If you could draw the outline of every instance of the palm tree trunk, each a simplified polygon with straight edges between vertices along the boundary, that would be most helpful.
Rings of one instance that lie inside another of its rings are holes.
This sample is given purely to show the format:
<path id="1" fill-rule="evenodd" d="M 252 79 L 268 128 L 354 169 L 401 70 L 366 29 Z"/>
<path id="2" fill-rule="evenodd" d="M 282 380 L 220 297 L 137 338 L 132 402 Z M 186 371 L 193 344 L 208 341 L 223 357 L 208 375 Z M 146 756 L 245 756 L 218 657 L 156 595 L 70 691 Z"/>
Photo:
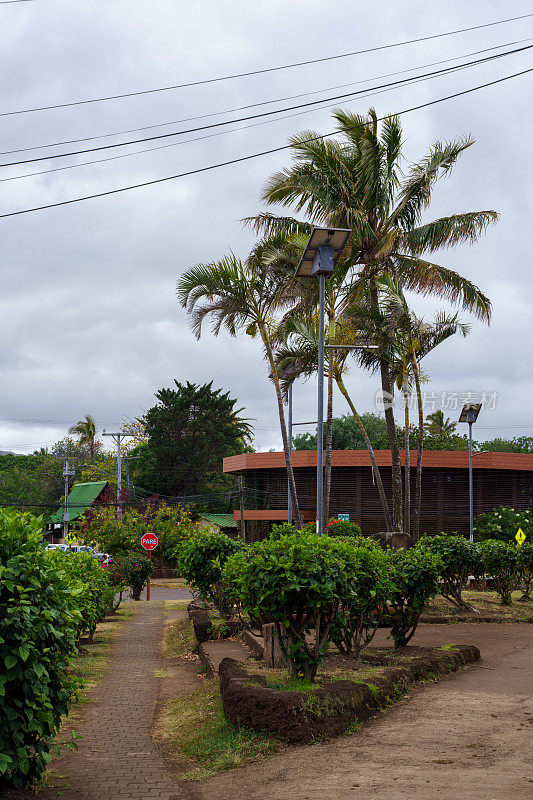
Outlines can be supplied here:
<path id="1" fill-rule="evenodd" d="M 273 354 L 269 339 L 266 331 L 263 325 L 260 325 L 261 336 L 265 349 L 269 363 L 273 382 L 275 386 L 278 405 L 278 411 L 283 444 L 290 493 L 291 493 L 293 515 L 295 527 L 299 530 L 302 528 L 302 519 L 299 507 L 295 482 L 292 460 L 290 454 L 288 437 L 284 410 L 284 406 L 282 394 Z"/>
<path id="2" fill-rule="evenodd" d="M 410 534 L 410 515 L 411 511 L 410 507 L 411 503 L 410 498 L 410 462 L 409 417 L 409 394 L 404 387 L 404 423 L 405 427 L 404 436 L 405 445 L 404 470 L 404 532 Z"/>
<path id="3" fill-rule="evenodd" d="M 422 480 L 422 465 L 423 443 L 423 434 L 424 426 L 423 407 L 418 364 L 414 355 L 411 356 L 411 361 L 413 368 L 417 398 L 418 414 L 418 437 L 417 460 L 414 509 L 413 516 L 413 538 L 414 542 L 418 541 L 420 533 L 421 496 Z"/>
<path id="4" fill-rule="evenodd" d="M 336 382 L 339 389 L 345 398 L 350 408 L 363 437 L 366 446 L 369 453 L 375 477 L 384 516 L 386 530 L 389 532 L 392 530 L 389 508 L 382 481 L 380 471 L 375 458 L 375 454 L 371 443 L 365 428 L 359 416 L 344 384 L 341 378 L 336 376 Z"/>
<path id="5" fill-rule="evenodd" d="M 384 409 L 387 431 L 391 453 L 392 504 L 392 531 L 401 531 L 403 523 L 403 493 L 401 463 L 392 402 L 394 391 L 387 362 L 381 359 L 380 366 L 381 383 L 385 408 Z M 371 305 L 374 311 L 379 312 L 378 291 L 374 283 L 370 288 Z"/>
<path id="6" fill-rule="evenodd" d="M 328 373 L 328 384 L 327 388 L 328 392 L 327 413 L 326 431 L 325 452 L 325 468 L 323 516 L 324 524 L 324 530 L 327 529 L 327 525 L 329 517 L 329 510 L 331 486 L 332 456 L 332 429 L 333 407 L 333 378 L 331 366 L 331 360 L 332 356 L 330 356 L 330 363 Z"/>

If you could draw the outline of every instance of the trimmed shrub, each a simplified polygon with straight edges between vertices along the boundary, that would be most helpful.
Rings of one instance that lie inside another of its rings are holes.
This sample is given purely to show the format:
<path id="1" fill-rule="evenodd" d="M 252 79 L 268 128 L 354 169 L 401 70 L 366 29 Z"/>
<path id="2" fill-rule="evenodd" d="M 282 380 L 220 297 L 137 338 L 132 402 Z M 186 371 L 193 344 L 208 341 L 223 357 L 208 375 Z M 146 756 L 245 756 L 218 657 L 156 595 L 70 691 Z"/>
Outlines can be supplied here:
<path id="1" fill-rule="evenodd" d="M 531 588 L 533 581 L 533 544 L 530 542 L 524 542 L 518 549 L 518 559 L 521 578 L 521 586 L 523 593 L 519 600 L 524 601 L 532 600 L 531 593 Z"/>
<path id="2" fill-rule="evenodd" d="M 370 548 L 365 544 L 356 548 L 357 567 L 351 583 L 351 595 L 342 602 L 332 628 L 331 638 L 340 651 L 347 654 L 353 652 L 355 658 L 359 659 L 360 651 L 371 642 L 382 617 L 384 607 L 392 589 L 389 573 L 389 556 L 379 546 Z"/>
<path id="3" fill-rule="evenodd" d="M 363 536 L 361 528 L 358 524 L 343 520 L 330 519 L 327 526 L 327 535 L 337 537 L 347 537 L 356 539 Z"/>
<path id="4" fill-rule="evenodd" d="M 63 573 L 67 582 L 75 593 L 77 605 L 80 612 L 81 618 L 79 633 L 88 632 L 89 642 L 93 638 L 96 627 L 112 610 L 115 591 L 110 581 L 106 570 L 102 569 L 100 563 L 88 553 L 72 553 L 57 549 L 50 551 L 46 551 L 46 555 L 53 565 L 54 569 Z"/>
<path id="5" fill-rule="evenodd" d="M 460 535 L 447 535 L 443 534 L 434 536 L 423 536 L 417 544 L 417 549 L 428 550 L 440 558 L 439 577 L 439 593 L 453 604 L 461 608 L 472 610 L 462 597 L 462 592 L 467 583 L 469 575 L 478 575 L 481 570 L 481 561 L 478 546 Z"/>
<path id="6" fill-rule="evenodd" d="M 502 541 L 488 539 L 480 543 L 479 548 L 481 557 L 482 567 L 486 575 L 491 577 L 493 581 L 493 587 L 500 597 L 502 605 L 512 605 L 512 591 L 518 589 L 520 585 L 521 574 L 519 560 L 518 546 Z"/>
<path id="7" fill-rule="evenodd" d="M 271 539 L 279 539 L 284 536 L 291 535 L 296 535 L 298 532 L 294 525 L 287 522 L 272 525 L 270 536 Z"/>
<path id="8" fill-rule="evenodd" d="M 62 715 L 67 714 L 75 693 L 75 681 L 68 674 L 70 656 L 75 650 L 81 619 L 74 590 L 68 584 L 65 574 L 57 569 L 42 545 L 42 520 L 22 512 L 2 510 L 0 514 L 0 781 L 18 787 L 31 784 L 40 777 L 50 759 L 50 749 L 61 722 Z"/>
<path id="9" fill-rule="evenodd" d="M 389 601 L 391 632 L 396 649 L 405 646 L 413 636 L 422 613 L 429 600 L 439 592 L 438 579 L 441 566 L 439 558 L 429 551 L 416 548 L 405 550 L 390 551 L 391 577 L 394 586 Z"/>
<path id="10" fill-rule="evenodd" d="M 246 546 L 241 541 L 235 540 L 222 533 L 204 530 L 192 536 L 175 553 L 180 573 L 187 581 L 202 597 L 213 602 L 220 612 L 224 615 L 228 615 L 231 610 L 231 602 L 222 584 L 222 572 L 227 559 Z"/>
<path id="11" fill-rule="evenodd" d="M 530 542 L 533 541 L 533 511 L 529 510 L 518 510 L 508 507 L 498 507 L 492 511 L 480 514 L 476 519 L 474 529 L 476 541 L 483 541 L 489 539 L 493 539 L 514 544 L 517 531 L 521 528 Z"/>
<path id="12" fill-rule="evenodd" d="M 358 560 L 356 547 L 341 539 L 302 534 L 285 536 L 275 540 L 270 539 L 255 543 L 246 551 L 240 552 L 227 560 L 224 575 L 231 591 L 245 610 L 263 623 L 274 622 L 293 677 L 301 676 L 308 680 L 313 680 L 319 665 L 325 656 L 333 627 L 342 602 L 348 603 L 353 595 L 353 588 L 358 572 Z M 306 635 L 314 629 L 314 640 L 309 640 Z"/>
<path id="13" fill-rule="evenodd" d="M 154 568 L 154 564 L 146 555 L 139 553 L 133 553 L 119 560 L 119 565 L 118 570 L 122 571 L 124 582 L 130 587 L 132 599 L 139 602 L 141 593 L 146 583 Z"/>

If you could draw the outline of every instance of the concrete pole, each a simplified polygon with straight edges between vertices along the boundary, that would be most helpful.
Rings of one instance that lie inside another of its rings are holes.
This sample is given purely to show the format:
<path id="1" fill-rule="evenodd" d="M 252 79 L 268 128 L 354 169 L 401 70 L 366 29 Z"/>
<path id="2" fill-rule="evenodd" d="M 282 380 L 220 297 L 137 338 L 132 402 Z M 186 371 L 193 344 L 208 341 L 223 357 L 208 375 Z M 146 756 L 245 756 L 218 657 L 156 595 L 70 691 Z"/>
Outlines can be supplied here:
<path id="1" fill-rule="evenodd" d="M 289 461 L 292 465 L 292 451 L 293 447 L 292 434 L 292 382 L 290 382 L 288 390 L 288 425 L 289 447 Z M 290 484 L 288 481 L 288 523 L 292 524 L 292 501 L 290 489 Z"/>
<path id="2" fill-rule="evenodd" d="M 321 271 L 318 276 L 319 280 L 319 330 L 318 353 L 318 368 L 317 381 L 318 387 L 317 432 L 317 497 L 316 501 L 317 521 L 317 534 L 321 536 L 324 532 L 323 507 L 323 482 L 324 478 L 323 469 L 323 395 L 324 373 L 324 341 L 325 337 L 324 330 L 325 286 L 326 279 L 326 275 Z"/>
<path id="3" fill-rule="evenodd" d="M 468 419 L 469 429 L 469 536 L 470 542 L 473 542 L 473 479 L 472 456 L 472 430 L 473 420 Z"/>
<path id="4" fill-rule="evenodd" d="M 68 503 L 69 485 L 70 467 L 69 460 L 65 458 L 64 475 L 64 500 L 63 523 L 63 537 L 66 542 L 69 531 L 69 518 Z"/>
<path id="5" fill-rule="evenodd" d="M 117 450 L 117 515 L 119 520 L 122 520 L 122 474 L 121 451 L 121 435 L 119 432 L 116 436 Z"/>

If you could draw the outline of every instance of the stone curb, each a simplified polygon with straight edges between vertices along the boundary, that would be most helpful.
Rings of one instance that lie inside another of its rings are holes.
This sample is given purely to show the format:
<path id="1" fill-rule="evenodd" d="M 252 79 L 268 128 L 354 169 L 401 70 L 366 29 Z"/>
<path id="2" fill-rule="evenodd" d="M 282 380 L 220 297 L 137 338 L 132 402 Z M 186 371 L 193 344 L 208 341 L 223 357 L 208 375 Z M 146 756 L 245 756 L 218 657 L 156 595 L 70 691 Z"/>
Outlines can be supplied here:
<path id="1" fill-rule="evenodd" d="M 251 677 L 237 660 L 224 657 L 219 667 L 220 684 L 224 713 L 232 723 L 246 725 L 257 731 L 269 731 L 291 744 L 306 743 L 339 735 L 347 731 L 353 723 L 365 721 L 393 698 L 398 689 L 405 690 L 408 685 L 425 677 L 430 673 L 445 674 L 454 671 L 463 666 L 480 660 L 480 651 L 476 646 L 459 645 L 451 651 L 431 651 L 414 659 L 409 665 L 384 669 L 381 675 L 372 677 L 368 683 L 349 681 L 338 681 L 308 693 L 271 689 L 266 686 L 266 679 L 261 677 L 253 684 Z"/>

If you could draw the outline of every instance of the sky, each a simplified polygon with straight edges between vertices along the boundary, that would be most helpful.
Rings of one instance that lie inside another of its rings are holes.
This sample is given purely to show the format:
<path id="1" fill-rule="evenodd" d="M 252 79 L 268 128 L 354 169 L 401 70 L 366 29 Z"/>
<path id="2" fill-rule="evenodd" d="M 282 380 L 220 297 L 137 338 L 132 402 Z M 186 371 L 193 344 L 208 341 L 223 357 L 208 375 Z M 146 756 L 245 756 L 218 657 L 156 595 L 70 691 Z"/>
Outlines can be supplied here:
<path id="1" fill-rule="evenodd" d="M 256 449 L 280 449 L 275 395 L 257 342 L 246 336 L 214 338 L 207 326 L 197 342 L 174 293 L 177 277 L 196 263 L 217 260 L 230 251 L 245 258 L 255 238 L 239 221 L 264 209 L 259 196 L 270 174 L 291 162 L 287 150 L 238 164 L 110 196 L 0 219 L 0 450 L 25 452 L 54 443 L 81 417 L 92 413 L 99 429 L 113 429 L 154 404 L 154 392 L 177 381 L 209 382 L 230 392 L 254 424 Z M 351 86 L 264 107 L 279 108 L 397 80 L 380 76 L 405 69 L 421 75 L 424 65 L 447 59 L 471 60 L 475 51 L 507 44 L 499 52 L 533 44 L 533 17 L 474 31 L 300 67 L 127 98 L 19 114 L 9 112 L 198 81 L 380 46 L 531 13 L 530 3 L 450 0 L 363 3 L 344 0 L 265 0 L 261 3 L 112 0 L 32 0 L 0 4 L 1 99 L 0 164 L 204 125 L 261 111 L 265 108 L 221 114 L 238 107 L 344 85 Z M 426 413 L 440 407 L 454 420 L 465 398 L 486 401 L 475 430 L 479 439 L 533 435 L 531 344 L 533 333 L 530 235 L 533 193 L 531 176 L 532 74 L 403 115 L 405 166 L 423 156 L 432 143 L 471 134 L 477 141 L 435 189 L 430 218 L 470 210 L 496 209 L 501 219 L 477 244 L 441 252 L 438 260 L 475 282 L 494 302 L 491 326 L 461 314 L 473 326 L 467 339 L 451 338 L 427 358 Z M 331 105 L 364 114 L 372 104 L 380 114 L 397 112 L 532 67 L 531 50 L 377 95 L 331 103 L 297 116 L 256 119 L 249 122 L 111 150 L 0 168 L 0 215 L 169 176 L 286 144 L 288 138 L 301 130 L 332 131 Z M 359 411 L 375 410 L 377 379 L 354 365 L 346 382 Z M 316 420 L 316 383 L 311 380 L 294 388 L 294 420 Z M 157 129 L 51 148 L 6 152 L 192 118 L 202 118 Z M 413 308 L 430 319 L 441 303 L 412 297 Z M 113 157 L 153 146 L 161 149 L 83 166 L 82 162 Z M 335 396 L 335 415 L 349 412 L 342 397 Z M 64 166 L 73 168 L 20 178 Z"/>

